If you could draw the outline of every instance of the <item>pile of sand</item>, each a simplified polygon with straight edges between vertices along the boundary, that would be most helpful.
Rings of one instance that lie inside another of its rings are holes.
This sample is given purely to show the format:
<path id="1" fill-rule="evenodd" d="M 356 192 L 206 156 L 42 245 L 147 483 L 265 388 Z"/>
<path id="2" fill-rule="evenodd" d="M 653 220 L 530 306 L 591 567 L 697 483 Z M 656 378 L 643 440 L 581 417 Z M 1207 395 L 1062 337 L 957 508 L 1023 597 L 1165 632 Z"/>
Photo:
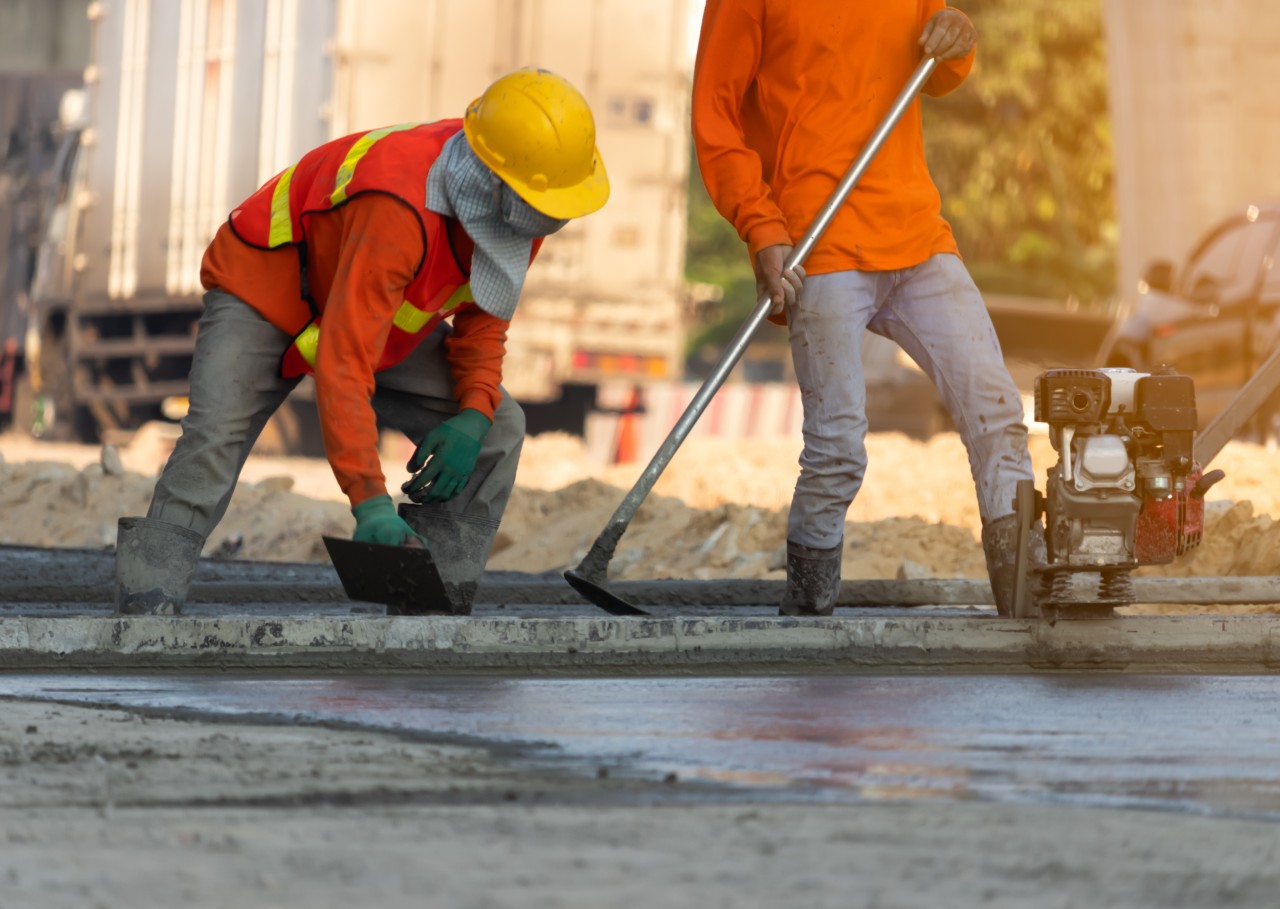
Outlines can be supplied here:
<path id="1" fill-rule="evenodd" d="M 132 472 L 107 472 L 97 463 L 78 470 L 64 463 L 30 462 L 0 465 L 0 543 L 66 547 L 113 547 L 118 516 L 145 514 L 155 479 Z M 341 502 L 319 501 L 291 492 L 293 477 L 280 476 L 253 483 L 241 483 L 226 517 L 206 546 L 206 555 L 222 550 L 239 558 L 303 562 L 326 560 L 321 534 L 350 535 L 355 523 L 348 509 Z"/>
<path id="2" fill-rule="evenodd" d="M 678 453 L 624 537 L 610 568 L 613 577 L 774 578 L 783 576 L 787 505 L 797 470 L 798 439 L 723 440 L 691 438 Z M 965 451 L 955 435 L 942 435 L 923 443 L 896 435 L 873 435 L 868 441 L 871 468 L 846 525 L 845 577 L 984 577 L 978 514 Z M 125 450 L 44 444 L 13 436 L 0 437 L 0 543 L 76 547 L 108 547 L 114 543 L 117 517 L 143 513 L 172 435 L 159 428 L 140 433 Z M 550 433 L 527 440 L 514 493 L 489 562 L 492 569 L 555 573 L 580 561 L 644 465 L 595 465 L 575 437 Z M 253 560 L 324 561 L 321 534 L 349 535 L 354 522 L 327 465 L 322 459 L 251 458 L 225 519 L 210 539 L 206 554 L 222 551 Z M 1213 490 L 1204 546 L 1161 574 L 1243 575 L 1280 573 L 1280 532 L 1271 516 L 1280 514 L 1280 496 L 1268 481 L 1280 473 L 1280 453 L 1233 442 L 1215 462 L 1229 477 Z M 1056 459 L 1045 437 L 1032 436 L 1032 451 L 1038 476 Z M 393 485 L 404 473 L 399 459 L 383 461 Z"/>
<path id="3" fill-rule="evenodd" d="M 610 576 L 627 579 L 672 577 L 702 579 L 725 578 L 784 578 L 786 510 L 727 504 L 699 510 L 668 496 L 653 496 L 637 514 L 610 564 Z M 621 490 L 597 480 L 583 480 L 559 491 L 516 490 L 490 560 L 490 568 L 536 572 L 573 566 L 582 558 L 620 501 Z M 850 522 L 846 529 L 844 576 L 848 578 L 898 577 L 901 572 L 912 576 L 983 577 L 982 555 L 973 534 L 965 528 L 930 523 L 917 517 L 893 517 L 874 522 Z"/>

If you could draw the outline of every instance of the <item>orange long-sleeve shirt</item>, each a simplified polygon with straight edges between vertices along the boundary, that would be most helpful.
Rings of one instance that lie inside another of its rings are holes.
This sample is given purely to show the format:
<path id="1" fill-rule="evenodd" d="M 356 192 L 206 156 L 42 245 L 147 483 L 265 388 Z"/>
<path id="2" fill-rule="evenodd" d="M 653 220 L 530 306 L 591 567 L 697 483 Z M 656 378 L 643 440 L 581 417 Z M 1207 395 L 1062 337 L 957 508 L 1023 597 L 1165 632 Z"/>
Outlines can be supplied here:
<path id="1" fill-rule="evenodd" d="M 947 4 L 940 0 L 706 0 L 691 100 L 693 133 L 701 173 L 715 207 L 734 225 L 753 258 L 765 246 L 797 243 L 880 122 L 922 58 L 918 40 L 928 20 Z M 940 196 L 928 173 L 924 153 L 920 106 L 918 100 L 904 115 L 804 265 L 810 274 L 849 270 L 892 270 L 914 266 L 939 253 L 958 252 L 950 227 L 942 217 Z M 970 71 L 974 55 L 941 64 L 924 90 L 935 97 L 956 89 Z"/>
<path id="2" fill-rule="evenodd" d="M 378 455 L 378 433 L 371 401 L 375 386 L 374 368 L 380 357 L 394 317 L 423 254 L 421 231 L 415 216 L 402 202 L 381 194 L 358 196 L 335 210 L 311 216 L 308 222 L 308 275 L 311 292 L 323 312 L 322 342 L 318 347 L 314 380 L 326 452 L 340 486 L 354 505 L 387 491 Z M 245 244 L 224 224 L 206 251 L 201 271 L 202 285 L 232 293 L 259 311 L 269 322 L 292 335 L 301 331 L 312 318 L 308 305 L 302 300 L 298 256 L 293 246 L 268 252 Z M 454 333 L 445 343 L 459 407 L 476 409 L 491 418 L 501 396 L 500 386 L 508 323 L 472 305 L 453 316 Z"/>

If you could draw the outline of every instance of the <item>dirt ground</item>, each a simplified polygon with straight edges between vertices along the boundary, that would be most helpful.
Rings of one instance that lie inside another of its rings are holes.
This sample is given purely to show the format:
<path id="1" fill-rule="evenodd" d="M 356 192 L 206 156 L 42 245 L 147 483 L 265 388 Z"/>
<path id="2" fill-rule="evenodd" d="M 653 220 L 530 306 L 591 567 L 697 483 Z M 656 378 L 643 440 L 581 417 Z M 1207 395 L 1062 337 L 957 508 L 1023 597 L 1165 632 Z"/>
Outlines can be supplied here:
<path id="1" fill-rule="evenodd" d="M 798 439 L 727 440 L 698 437 L 696 431 L 673 461 L 625 535 L 610 570 L 618 578 L 782 578 L 786 510 L 797 471 Z M 893 433 L 869 437 L 870 466 L 864 488 L 850 511 L 843 568 L 845 578 L 943 577 L 980 578 L 986 573 L 978 539 L 980 524 L 966 457 L 957 435 L 944 434 L 922 443 Z M 123 450 L 41 443 L 13 435 L 0 437 L 0 543 L 100 547 L 114 544 L 116 518 L 145 511 L 154 480 L 172 444 L 172 427 L 147 427 Z M 593 464 L 578 438 L 553 433 L 527 440 L 514 493 L 491 556 L 490 569 L 536 572 L 558 571 L 578 563 L 644 466 Z M 237 557 L 257 560 L 324 561 L 321 534 L 349 534 L 354 522 L 328 466 L 322 459 L 251 457 L 225 519 L 210 539 L 207 552 L 235 547 Z M 1214 463 L 1228 474 L 1209 496 L 1210 514 L 1203 547 L 1161 573 L 1201 575 L 1280 574 L 1280 490 L 1272 479 L 1280 474 L 1280 453 L 1244 443 L 1232 443 Z M 388 444 L 383 468 L 393 489 L 404 476 L 404 450 Z M 1033 434 L 1032 450 L 1038 476 L 1056 459 L 1046 437 Z"/>
<path id="2" fill-rule="evenodd" d="M 7 909 L 294 907 L 645 907 L 1030 907 L 1272 907 L 1280 887 L 1280 841 L 1274 824 L 1212 817 L 1034 804 L 880 801 L 856 805 L 791 804 L 775 799 L 712 797 L 687 785 L 551 775 L 514 764 L 479 747 L 405 740 L 376 732 L 141 717 L 123 711 L 8 701 L 0 704 L 0 907 Z M 789 439 L 732 443 L 694 438 L 682 450 L 628 534 L 612 567 L 622 577 L 777 577 L 798 443 Z M 982 577 L 978 522 L 965 455 L 954 435 L 919 443 L 897 436 L 873 436 L 868 484 L 849 515 L 846 577 L 920 575 Z M 171 439 L 154 427 L 121 451 L 0 438 L 0 543 L 108 547 L 118 515 L 142 512 Z M 491 566 L 540 572 L 576 563 L 644 465 L 595 466 L 574 438 L 547 436 L 530 439 Z M 351 532 L 352 518 L 324 461 L 252 458 L 211 550 L 239 539 L 241 558 L 320 561 L 320 534 Z M 1231 445 L 1218 460 L 1229 476 L 1217 489 L 1206 544 L 1178 573 L 1278 573 L 1280 497 L 1270 487 L 1280 456 L 1251 445 Z M 1046 440 L 1034 438 L 1038 471 L 1052 460 Z M 404 459 L 387 455 L 384 468 L 395 482 Z"/>
<path id="3" fill-rule="evenodd" d="M 479 748 L 408 741 L 373 732 L 182 721 L 56 704 L 4 702 L 0 739 L 0 900 L 5 909 L 172 909 L 176 907 L 455 907 L 459 909 L 649 907 L 913 907 L 1079 909 L 1086 907 L 1271 907 L 1280 888 L 1280 843 L 1273 824 L 1166 813 L 1011 804 L 884 801 L 844 806 L 693 798 L 691 786 L 518 772 Z"/>

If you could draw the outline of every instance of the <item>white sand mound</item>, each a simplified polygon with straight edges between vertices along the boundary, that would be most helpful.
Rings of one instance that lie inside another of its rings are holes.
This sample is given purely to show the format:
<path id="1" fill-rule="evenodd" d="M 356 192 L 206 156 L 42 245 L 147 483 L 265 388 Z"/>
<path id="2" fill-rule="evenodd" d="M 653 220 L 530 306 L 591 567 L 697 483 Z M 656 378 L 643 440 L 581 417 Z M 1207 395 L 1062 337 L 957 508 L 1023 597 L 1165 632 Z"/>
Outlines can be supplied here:
<path id="1" fill-rule="evenodd" d="M 777 578 L 783 575 L 787 507 L 797 471 L 798 439 L 719 440 L 693 438 L 678 453 L 622 540 L 610 572 L 616 578 Z M 984 564 L 977 540 L 980 524 L 966 454 L 952 433 L 922 443 L 896 435 L 874 435 L 868 441 L 870 464 L 864 489 L 848 514 L 844 577 L 984 577 Z M 118 516 L 144 513 L 171 434 L 157 430 L 143 433 L 119 455 L 121 471 L 96 447 L 42 444 L 10 435 L 0 440 L 0 543 L 102 548 L 113 544 Z M 515 490 L 490 560 L 491 569 L 552 572 L 577 564 L 645 465 L 595 466 L 577 438 L 552 433 L 527 440 Z M 208 554 L 239 538 L 238 559 L 323 562 L 322 534 L 348 535 L 354 522 L 326 462 L 316 459 L 251 457 L 228 512 L 206 547 Z M 1233 442 L 1213 465 L 1227 470 L 1227 479 L 1214 489 L 1204 546 L 1174 565 L 1150 571 L 1178 575 L 1280 574 L 1280 530 L 1271 515 L 1280 515 L 1280 496 L 1270 479 L 1280 474 L 1280 454 Z M 1038 482 L 1054 456 L 1044 437 L 1032 437 Z M 383 463 L 392 489 L 404 474 L 399 458 Z"/>
<path id="2" fill-rule="evenodd" d="M 155 480 L 127 470 L 119 475 L 108 474 L 96 463 L 78 470 L 65 463 L 27 462 L 0 465 L 0 543 L 49 546 L 98 548 L 115 545 L 116 523 L 119 516 L 145 514 Z M 347 507 L 339 502 L 319 501 L 288 491 L 293 478 L 284 477 L 239 485 L 228 513 L 205 548 L 206 555 L 218 551 L 225 542 L 240 541 L 236 558 L 287 561 L 324 561 L 323 534 L 350 535 L 355 523 Z"/>

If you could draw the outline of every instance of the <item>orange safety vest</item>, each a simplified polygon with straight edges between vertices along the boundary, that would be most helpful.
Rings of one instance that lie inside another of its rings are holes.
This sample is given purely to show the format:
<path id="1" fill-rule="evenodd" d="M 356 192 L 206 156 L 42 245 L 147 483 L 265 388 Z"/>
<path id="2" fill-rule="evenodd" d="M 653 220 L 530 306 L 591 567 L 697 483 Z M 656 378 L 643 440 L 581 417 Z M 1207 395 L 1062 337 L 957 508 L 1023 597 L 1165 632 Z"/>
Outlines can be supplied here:
<path id="1" fill-rule="evenodd" d="M 323 308 L 310 298 L 306 278 L 306 223 L 311 215 L 327 212 L 364 193 L 383 193 L 404 202 L 415 213 L 421 227 L 424 253 L 405 292 L 405 299 L 396 313 L 376 370 L 382 370 L 402 361 L 443 319 L 475 304 L 468 281 L 473 244 L 458 222 L 426 208 L 427 173 L 447 140 L 462 129 L 462 119 L 425 124 L 404 124 L 346 136 L 311 150 L 299 162 L 267 182 L 230 214 L 230 227 L 239 239 L 256 248 L 269 250 L 292 244 L 298 248 L 302 270 L 303 295 L 312 309 L 313 320 L 297 335 L 282 358 L 281 374 L 288 378 L 314 371 Z"/>

